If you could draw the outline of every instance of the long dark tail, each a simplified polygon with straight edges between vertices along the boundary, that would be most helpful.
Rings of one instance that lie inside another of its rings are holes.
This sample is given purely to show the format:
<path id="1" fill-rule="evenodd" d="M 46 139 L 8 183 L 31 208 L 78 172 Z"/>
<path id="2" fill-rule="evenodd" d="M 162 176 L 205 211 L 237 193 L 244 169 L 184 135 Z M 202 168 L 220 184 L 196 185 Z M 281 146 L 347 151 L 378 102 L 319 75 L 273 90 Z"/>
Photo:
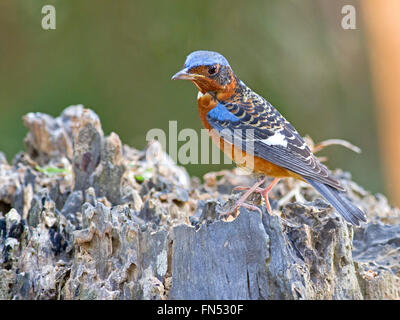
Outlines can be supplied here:
<path id="1" fill-rule="evenodd" d="M 327 185 L 310 179 L 305 179 L 337 210 L 341 214 L 346 221 L 354 225 L 359 226 L 361 221 L 366 222 L 366 218 L 365 213 L 355 206 L 348 198 L 345 192 L 336 189 Z"/>

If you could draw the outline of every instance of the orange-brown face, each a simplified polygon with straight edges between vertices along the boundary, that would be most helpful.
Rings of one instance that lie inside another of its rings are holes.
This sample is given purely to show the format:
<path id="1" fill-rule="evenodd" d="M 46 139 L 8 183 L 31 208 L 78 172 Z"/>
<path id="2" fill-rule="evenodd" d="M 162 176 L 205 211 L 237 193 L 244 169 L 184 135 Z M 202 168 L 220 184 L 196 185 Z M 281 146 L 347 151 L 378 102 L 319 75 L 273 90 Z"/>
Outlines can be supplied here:
<path id="1" fill-rule="evenodd" d="M 220 84 L 215 76 L 217 75 L 220 69 L 220 64 L 209 66 L 201 66 L 195 67 L 189 70 L 189 74 L 193 75 L 193 79 L 191 80 L 198 88 L 202 93 L 211 92 L 217 92 L 223 90 L 223 85 Z"/>
<path id="2" fill-rule="evenodd" d="M 226 96 L 227 94 L 231 95 L 236 85 L 236 79 L 230 67 L 218 64 L 214 64 L 210 65 L 203 65 L 197 66 L 190 68 L 185 68 L 173 76 L 172 79 L 178 79 L 189 80 L 193 82 L 196 86 L 203 94 L 208 92 L 212 92 L 217 96 Z"/>

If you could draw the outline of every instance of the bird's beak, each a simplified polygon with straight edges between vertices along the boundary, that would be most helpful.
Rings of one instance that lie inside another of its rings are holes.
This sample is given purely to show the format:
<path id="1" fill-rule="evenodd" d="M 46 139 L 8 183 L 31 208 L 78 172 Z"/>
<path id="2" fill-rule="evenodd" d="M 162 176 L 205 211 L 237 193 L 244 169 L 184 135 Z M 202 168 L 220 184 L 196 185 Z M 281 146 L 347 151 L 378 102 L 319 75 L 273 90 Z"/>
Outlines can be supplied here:
<path id="1" fill-rule="evenodd" d="M 202 75 L 194 74 L 190 73 L 188 69 L 189 68 L 184 68 L 175 74 L 171 79 L 172 80 L 179 80 L 177 79 L 184 80 L 195 80 L 201 77 L 203 77 Z"/>

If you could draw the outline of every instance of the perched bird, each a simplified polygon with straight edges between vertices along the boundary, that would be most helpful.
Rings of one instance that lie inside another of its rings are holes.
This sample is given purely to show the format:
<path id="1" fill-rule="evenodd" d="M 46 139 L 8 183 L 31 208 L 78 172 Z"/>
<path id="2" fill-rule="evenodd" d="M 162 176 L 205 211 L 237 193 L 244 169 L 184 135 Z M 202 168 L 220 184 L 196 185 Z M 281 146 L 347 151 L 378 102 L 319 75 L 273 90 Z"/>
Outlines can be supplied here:
<path id="1" fill-rule="evenodd" d="M 240 206 L 261 212 L 259 208 L 245 202 L 249 195 L 254 192 L 262 194 L 265 200 L 267 211 L 271 212 L 268 195 L 274 185 L 283 177 L 292 177 L 309 183 L 341 214 L 346 221 L 354 225 L 359 225 L 360 221 L 366 221 L 365 214 L 350 201 L 343 186 L 313 154 L 307 144 L 291 124 L 265 99 L 246 86 L 233 72 L 227 60 L 220 53 L 209 51 L 195 51 L 187 56 L 183 69 L 175 74 L 172 79 L 180 79 L 192 81 L 198 89 L 198 110 L 202 124 L 208 129 L 212 140 L 229 156 L 236 162 L 239 160 L 233 155 L 239 155 L 241 160 L 239 166 L 250 168 L 253 173 L 265 176 L 249 188 L 238 187 L 239 190 L 247 190 L 240 198 L 233 209 L 227 214 L 232 214 Z M 266 180 L 268 175 L 275 178 L 271 184 L 265 188 L 260 187 Z M 250 154 L 252 161 L 242 160 Z"/>

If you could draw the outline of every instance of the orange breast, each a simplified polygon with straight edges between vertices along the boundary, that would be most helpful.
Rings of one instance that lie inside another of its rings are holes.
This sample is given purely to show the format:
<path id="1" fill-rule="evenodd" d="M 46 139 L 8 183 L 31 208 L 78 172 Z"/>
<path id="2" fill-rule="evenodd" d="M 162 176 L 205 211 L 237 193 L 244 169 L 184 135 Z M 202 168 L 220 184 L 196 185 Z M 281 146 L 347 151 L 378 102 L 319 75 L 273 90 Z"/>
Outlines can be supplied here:
<path id="1" fill-rule="evenodd" d="M 213 130 L 206 117 L 208 112 L 212 109 L 217 106 L 217 101 L 208 94 L 201 95 L 199 92 L 198 103 L 198 110 L 202 124 L 207 129 L 212 140 L 220 149 L 240 167 L 244 167 L 253 171 L 253 172 L 275 177 L 293 177 L 301 180 L 305 180 L 300 176 L 293 172 L 278 166 L 266 160 L 256 156 L 252 157 L 252 159 L 246 157 L 246 152 L 222 139 L 215 130 Z"/>

